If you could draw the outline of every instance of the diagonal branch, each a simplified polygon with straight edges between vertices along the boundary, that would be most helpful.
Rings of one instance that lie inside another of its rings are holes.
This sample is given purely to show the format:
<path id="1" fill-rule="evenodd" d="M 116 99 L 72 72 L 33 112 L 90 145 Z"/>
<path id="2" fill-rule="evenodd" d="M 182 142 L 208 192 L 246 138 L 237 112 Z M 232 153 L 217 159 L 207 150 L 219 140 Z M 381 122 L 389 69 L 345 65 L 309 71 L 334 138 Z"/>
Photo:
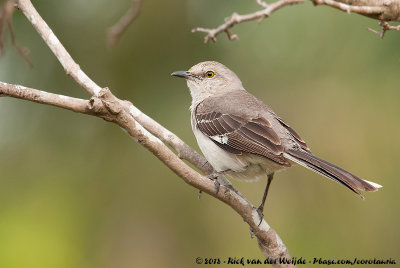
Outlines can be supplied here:
<path id="1" fill-rule="evenodd" d="M 16 1 L 12 0 L 4 0 L 0 8 L 0 57 L 4 53 L 5 47 L 5 36 L 7 29 L 9 32 L 11 37 L 11 41 L 13 46 L 17 51 L 21 57 L 25 60 L 29 67 L 32 68 L 33 64 L 29 56 L 29 50 L 25 47 L 20 47 L 17 42 L 12 23 L 12 17 L 15 10 L 14 6 Z"/>
<path id="2" fill-rule="evenodd" d="M 60 62 L 67 74 L 71 76 L 74 80 L 92 96 L 97 96 L 100 92 L 101 88 L 94 82 L 83 72 L 78 64 L 73 60 L 71 56 L 64 47 L 47 24 L 41 17 L 32 4 L 30 0 L 18 0 L 17 4 L 20 10 L 21 9 L 26 17 L 30 22 L 49 47 Z"/>
<path id="3" fill-rule="evenodd" d="M 117 124 L 139 143 L 152 153 L 162 162 L 188 184 L 207 193 L 225 203 L 235 210 L 250 227 L 252 231 L 257 238 L 260 249 L 265 256 L 278 261 L 273 267 L 294 267 L 294 265 L 288 265 L 279 262 L 279 258 L 291 259 L 286 247 L 275 231 L 262 219 L 261 223 L 255 207 L 248 201 L 231 185 L 227 183 L 221 185 L 220 190 L 216 193 L 214 182 L 201 175 L 180 159 L 186 159 L 204 172 L 209 173 L 211 169 L 204 159 L 175 135 L 143 113 L 129 102 L 121 100 L 114 96 L 108 88 L 101 88 L 85 74 L 74 61 L 48 26 L 39 15 L 29 0 L 18 0 L 18 6 L 29 20 L 53 52 L 68 74 L 93 97 L 89 100 L 85 100 L 59 95 L 21 86 L 0 82 L 0 97 L 7 96 L 50 105 L 81 113 L 95 116 Z M 166 144 L 170 145 L 179 155 L 170 150 Z"/>
<path id="4" fill-rule="evenodd" d="M 228 39 L 231 40 L 236 40 L 238 39 L 237 35 L 231 35 L 228 30 L 235 25 L 244 22 L 255 20 L 259 20 L 260 23 L 264 18 L 268 17 L 275 11 L 285 6 L 290 5 L 296 4 L 305 2 L 303 0 L 280 0 L 276 2 L 268 5 L 265 2 L 259 1 L 256 2 L 260 5 L 265 5 L 264 9 L 256 12 L 244 15 L 240 15 L 234 12 L 231 17 L 223 24 L 213 29 L 204 28 L 200 28 L 200 27 L 192 29 L 192 32 L 203 32 L 207 34 L 203 42 L 208 43 L 210 40 L 215 43 L 217 35 L 223 32 L 227 33 Z"/>
<path id="5" fill-rule="evenodd" d="M 121 17 L 119 21 L 109 29 L 107 39 L 107 43 L 109 47 L 114 47 L 119 41 L 122 35 L 127 29 L 132 22 L 137 18 L 140 12 L 142 3 L 142 0 L 132 0 L 132 5 L 131 7 L 126 13 L 123 17 Z"/>
<path id="6" fill-rule="evenodd" d="M 216 193 L 214 183 L 191 168 L 186 164 L 176 155 L 157 137 L 153 135 L 134 120 L 130 113 L 126 111 L 121 103 L 122 101 L 115 97 L 107 88 L 103 88 L 99 93 L 99 97 L 93 97 L 89 100 L 80 99 L 46 92 L 18 85 L 14 85 L 0 82 L 0 96 L 12 97 L 54 106 L 80 113 L 86 114 L 102 118 L 118 125 L 140 144 L 150 151 L 161 161 L 180 177 L 188 184 L 200 190 L 205 192 L 227 204 L 235 210 L 248 224 L 257 238 L 260 249 L 266 257 L 276 260 L 280 258 L 291 259 L 286 247 L 278 235 L 267 223 L 264 218 L 259 226 L 260 219 L 255 207 L 248 201 L 235 189 L 230 185 L 221 185 L 218 193 Z M 174 135 L 159 124 L 156 128 L 164 134 L 160 136 Z M 285 264 L 281 264 L 278 260 L 274 267 L 295 267 Z M 191 162 L 201 169 L 203 167 L 196 162 Z"/>

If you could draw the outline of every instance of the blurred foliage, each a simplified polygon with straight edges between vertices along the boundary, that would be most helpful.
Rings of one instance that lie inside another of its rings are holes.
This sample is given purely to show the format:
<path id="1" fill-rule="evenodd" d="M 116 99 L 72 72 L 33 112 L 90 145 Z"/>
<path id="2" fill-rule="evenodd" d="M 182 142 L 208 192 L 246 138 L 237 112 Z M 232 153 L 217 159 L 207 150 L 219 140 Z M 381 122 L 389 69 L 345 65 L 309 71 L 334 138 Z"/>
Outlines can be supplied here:
<path id="1" fill-rule="evenodd" d="M 105 31 L 130 7 L 130 1 L 80 0 L 59 1 L 35 0 L 35 6 L 73 57 L 90 77 L 100 85 L 110 87 L 117 96 L 130 101 L 197 149 L 190 127 L 189 114 L 190 97 L 184 81 L 170 77 L 171 72 L 188 68 L 200 61 L 215 60 L 222 62 L 238 73 L 247 89 L 267 103 L 307 140 L 314 153 L 363 177 L 385 185 L 378 193 L 367 194 L 365 202 L 344 188 L 300 167 L 295 167 L 277 175 L 268 198 L 265 213 L 267 220 L 283 239 L 293 256 L 307 258 L 393 258 L 399 260 L 399 195 L 394 192 L 400 187 L 396 168 L 400 158 L 399 92 L 400 36 L 399 32 L 388 32 L 383 40 L 366 30 L 366 26 L 378 29 L 377 22 L 354 14 L 350 15 L 327 7 L 313 7 L 311 3 L 283 8 L 262 23 L 250 22 L 235 26 L 232 31 L 240 36 L 240 41 L 231 42 L 221 34 L 216 44 L 203 44 L 203 34 L 191 34 L 190 29 L 197 26 L 215 27 L 233 12 L 246 13 L 259 9 L 254 1 L 226 0 L 144 1 L 141 15 L 128 30 L 117 47 L 111 51 L 106 48 Z M 0 98 L 0 267 L 10 268 L 95 267 L 192 267 L 196 257 L 234 257 L 263 258 L 254 239 L 250 239 L 248 227 L 229 207 L 204 194 L 201 200 L 197 201 L 197 191 L 186 185 L 152 155 L 115 126 L 100 120 L 52 107 L 6 98 Z M 9 44 L 5 55 L 0 61 L 0 80 L 67 95 L 89 98 L 66 74 L 51 52 L 20 12 L 16 12 L 13 22 L 19 43 L 29 47 L 35 67 L 31 70 Z M 235 185 L 253 202 L 259 204 L 266 181 L 250 184 L 233 181 Z"/>

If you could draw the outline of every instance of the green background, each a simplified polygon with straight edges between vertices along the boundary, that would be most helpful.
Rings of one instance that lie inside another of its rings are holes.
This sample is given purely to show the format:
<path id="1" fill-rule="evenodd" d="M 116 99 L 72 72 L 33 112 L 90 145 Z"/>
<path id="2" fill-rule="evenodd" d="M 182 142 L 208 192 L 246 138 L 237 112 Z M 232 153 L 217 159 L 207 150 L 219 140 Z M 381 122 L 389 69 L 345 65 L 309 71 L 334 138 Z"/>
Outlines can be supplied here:
<path id="1" fill-rule="evenodd" d="M 191 100 L 184 81 L 169 76 L 172 71 L 188 69 L 202 60 L 218 60 L 234 70 L 242 80 L 245 88 L 269 105 L 306 140 L 314 153 L 362 177 L 384 185 L 379 192 L 366 194 L 365 202 L 341 186 L 298 166 L 276 175 L 266 206 L 265 217 L 282 238 L 293 256 L 306 258 L 347 259 L 393 258 L 399 262 L 399 170 L 400 151 L 399 98 L 400 32 L 388 32 L 383 40 L 365 29 L 369 27 L 379 29 L 376 21 L 354 14 L 349 14 L 327 7 L 314 7 L 309 0 L 305 4 L 283 8 L 261 23 L 250 22 L 235 26 L 231 31 L 239 35 L 240 41 L 231 42 L 221 33 L 216 44 L 203 44 L 203 34 L 189 32 L 194 26 L 215 27 L 233 12 L 246 13 L 259 9 L 255 1 L 225 0 L 170 0 L 166 1 L 144 0 L 141 14 L 124 35 L 119 45 L 111 50 L 106 47 L 105 32 L 130 6 L 130 0 L 107 1 L 103 0 L 35 0 L 35 6 L 73 57 L 87 74 L 101 86 L 108 86 L 118 97 L 132 101 L 137 107 L 175 133 L 191 146 L 198 148 L 191 131 L 188 108 Z M 95 118 L 56 108 L 8 98 L 0 98 L 0 267 L 10 268 L 97 267 L 193 267 L 196 257 L 225 258 L 229 257 L 262 258 L 255 239 L 250 239 L 248 225 L 226 205 L 205 194 L 198 201 L 196 189 L 188 186 L 150 153 L 136 143 L 117 126 Z M 19 44 L 29 47 L 35 67 L 30 69 L 8 42 L 6 54 L 0 59 L 0 80 L 67 95 L 85 98 L 89 97 L 63 70 L 59 63 L 23 15 L 17 10 L 13 21 Z M 250 201 L 259 204 L 266 181 L 251 183 L 232 182 Z"/>

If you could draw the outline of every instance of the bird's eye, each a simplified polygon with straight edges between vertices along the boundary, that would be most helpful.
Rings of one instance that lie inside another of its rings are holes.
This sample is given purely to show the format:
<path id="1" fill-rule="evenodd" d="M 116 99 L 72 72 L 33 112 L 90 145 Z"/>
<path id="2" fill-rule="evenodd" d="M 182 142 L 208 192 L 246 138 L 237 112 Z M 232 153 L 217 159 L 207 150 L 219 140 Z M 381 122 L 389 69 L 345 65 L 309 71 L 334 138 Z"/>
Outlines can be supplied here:
<path id="1" fill-rule="evenodd" d="M 207 78 L 211 78 L 215 76 L 213 75 L 215 75 L 213 71 L 208 71 L 207 73 L 206 71 L 206 76 Z"/>

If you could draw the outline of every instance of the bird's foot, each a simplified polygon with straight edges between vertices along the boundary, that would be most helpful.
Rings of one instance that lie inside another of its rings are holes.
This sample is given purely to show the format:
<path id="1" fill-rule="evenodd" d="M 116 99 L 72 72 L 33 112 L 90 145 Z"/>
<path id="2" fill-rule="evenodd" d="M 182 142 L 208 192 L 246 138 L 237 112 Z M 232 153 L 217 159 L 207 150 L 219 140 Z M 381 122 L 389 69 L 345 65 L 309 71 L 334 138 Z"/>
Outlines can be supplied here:
<path id="1" fill-rule="evenodd" d="M 260 221 L 258 225 L 259 226 L 260 226 L 262 222 L 264 217 L 263 210 L 263 206 L 259 206 L 256 210 L 258 214 Z"/>
<path id="2" fill-rule="evenodd" d="M 216 191 L 216 194 L 218 194 L 220 189 L 220 184 L 217 179 L 213 179 Z M 198 200 L 200 200 L 202 195 L 202 191 L 200 190 L 199 189 L 198 196 Z"/>
<path id="3" fill-rule="evenodd" d="M 229 173 L 231 170 L 227 169 L 229 170 L 221 171 L 215 171 L 212 173 L 206 176 L 209 179 L 213 181 L 214 181 L 216 192 L 216 194 L 218 194 L 220 189 L 220 184 L 218 180 L 218 177 L 225 174 Z"/>

